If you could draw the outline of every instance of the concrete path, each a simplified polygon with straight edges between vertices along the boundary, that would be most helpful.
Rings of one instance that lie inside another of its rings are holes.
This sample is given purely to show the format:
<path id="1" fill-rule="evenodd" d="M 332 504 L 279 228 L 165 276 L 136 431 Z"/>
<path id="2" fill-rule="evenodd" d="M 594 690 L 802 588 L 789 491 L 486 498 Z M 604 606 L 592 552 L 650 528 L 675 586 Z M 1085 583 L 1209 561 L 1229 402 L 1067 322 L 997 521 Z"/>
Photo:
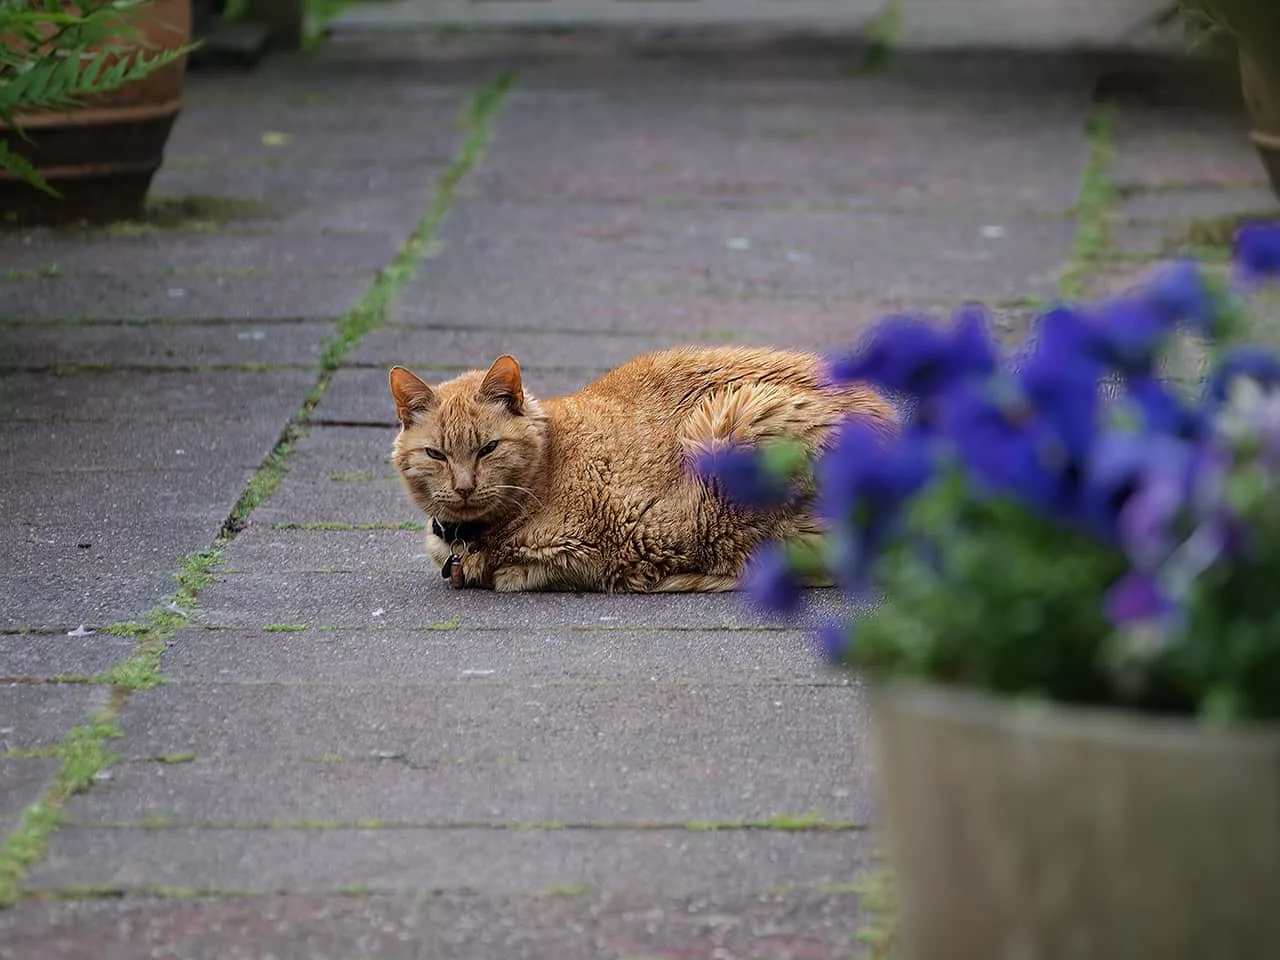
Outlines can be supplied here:
<path id="1" fill-rule="evenodd" d="M 2 233 L 0 608 L 0 958 L 146 957 L 841 958 L 878 950 L 888 925 L 862 687 L 818 665 L 802 632 L 765 621 L 734 597 L 512 596 L 448 591 L 423 554 L 420 523 L 386 463 L 395 424 L 384 373 L 394 361 L 438 377 L 514 351 L 534 392 L 554 395 L 646 349 L 684 341 L 769 343 L 818 349 L 844 346 L 886 310 L 988 301 L 1010 335 L 1045 298 L 1115 285 L 1181 245 L 1213 242 L 1205 216 L 1273 206 L 1237 116 L 1196 106 L 1178 87 L 1134 85 L 1091 61 L 979 56 L 900 60 L 888 73 L 853 75 L 854 51 L 836 46 L 660 56 L 589 45 L 527 56 L 520 46 L 431 60 L 413 39 L 336 42 L 314 57 L 273 62 L 251 76 L 194 76 L 148 219 L 101 230 Z"/>

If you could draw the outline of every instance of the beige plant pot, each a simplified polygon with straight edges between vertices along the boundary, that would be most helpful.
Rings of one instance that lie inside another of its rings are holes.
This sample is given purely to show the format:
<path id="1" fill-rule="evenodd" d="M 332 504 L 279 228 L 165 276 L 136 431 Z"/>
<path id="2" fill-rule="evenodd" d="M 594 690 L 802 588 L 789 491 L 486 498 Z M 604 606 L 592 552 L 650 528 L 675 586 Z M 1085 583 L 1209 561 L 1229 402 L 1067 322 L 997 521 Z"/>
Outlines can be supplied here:
<path id="1" fill-rule="evenodd" d="M 61 197 L 53 197 L 0 169 L 0 210 L 12 221 L 23 223 L 57 223 L 81 220 L 102 221 L 132 217 L 141 209 L 154 175 L 162 163 L 164 149 L 181 106 L 181 92 L 185 70 L 185 56 L 153 74 L 65 111 L 20 114 L 17 119 L 26 134 L 25 139 L 0 122 L 0 141 L 32 163 Z M 134 27 L 148 59 L 161 50 L 177 50 L 188 45 L 191 37 L 191 0 L 155 0 L 131 11 L 124 19 Z"/>
<path id="2" fill-rule="evenodd" d="M 1273 42 L 1267 54 L 1242 43 L 1240 49 L 1240 60 L 1242 91 L 1251 122 L 1250 136 L 1256 147 L 1269 178 L 1274 193 L 1280 199 L 1280 57 Z"/>
<path id="3" fill-rule="evenodd" d="M 1188 721 L 1109 711 L 1014 703 L 944 688 L 887 686 L 875 692 L 878 750 L 901 920 L 899 960 L 1277 960 L 1280 956 L 1280 726 L 1211 731 Z"/>

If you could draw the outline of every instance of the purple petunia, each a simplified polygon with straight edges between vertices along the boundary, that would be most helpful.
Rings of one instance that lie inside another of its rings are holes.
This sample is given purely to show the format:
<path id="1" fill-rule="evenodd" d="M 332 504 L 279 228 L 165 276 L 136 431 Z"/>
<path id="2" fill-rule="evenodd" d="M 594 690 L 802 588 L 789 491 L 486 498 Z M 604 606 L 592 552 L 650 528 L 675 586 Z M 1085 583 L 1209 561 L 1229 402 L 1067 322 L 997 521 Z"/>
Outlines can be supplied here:
<path id="1" fill-rule="evenodd" d="M 838 382 L 867 382 L 888 391 L 907 395 L 919 401 L 929 400 L 955 383 L 969 377 L 989 375 L 996 367 L 995 351 L 988 332 L 984 310 L 979 307 L 967 307 L 958 312 L 954 330 L 941 330 L 928 316 L 898 315 L 886 318 L 878 324 L 863 347 L 856 353 L 835 359 L 830 365 L 831 377 Z"/>
<path id="2" fill-rule="evenodd" d="M 1243 225 L 1236 235 L 1234 247 L 1234 259 L 1241 274 L 1246 281 L 1254 282 L 1280 279 L 1280 222 L 1254 222 Z"/>
<path id="3" fill-rule="evenodd" d="M 1210 378 L 1207 393 L 1213 400 L 1221 402 L 1226 399 L 1231 382 L 1240 377 L 1250 378 L 1263 388 L 1270 389 L 1280 385 L 1280 358 L 1274 351 L 1251 345 L 1239 345 L 1228 350 Z"/>
<path id="4" fill-rule="evenodd" d="M 831 446 L 818 461 L 816 471 L 820 493 L 818 511 L 821 516 L 839 522 L 847 522 L 856 504 L 866 504 L 881 510 L 890 510 L 921 488 L 932 477 L 933 463 L 927 436 L 909 427 L 897 438 L 888 438 L 879 430 L 861 418 L 850 418 L 841 425 Z"/>
<path id="5" fill-rule="evenodd" d="M 780 506 L 787 500 L 789 493 L 789 482 L 768 469 L 762 458 L 756 450 L 742 447 L 731 447 L 701 455 L 695 465 L 696 472 L 701 476 L 714 481 L 720 485 L 726 497 L 743 506 L 758 508 L 771 508 Z"/>
<path id="6" fill-rule="evenodd" d="M 799 606 L 802 595 L 801 585 L 791 568 L 784 549 L 780 544 L 770 543 L 756 553 L 746 572 L 744 584 L 748 594 L 755 603 L 769 612 L 781 614 L 792 614 Z"/>
<path id="7" fill-rule="evenodd" d="M 1120 371 L 1145 374 L 1153 369 L 1157 357 L 1175 331 L 1178 318 L 1176 313 L 1162 309 L 1155 301 L 1142 296 L 1132 296 L 1109 301 L 1096 308 L 1094 323 L 1096 334 L 1095 344 L 1099 358 L 1109 366 Z"/>
<path id="8" fill-rule="evenodd" d="M 817 644 L 818 650 L 824 661 L 833 664 L 839 664 L 845 661 L 848 657 L 852 647 L 852 634 L 850 625 L 836 621 L 823 624 L 819 629 L 817 635 Z"/>
<path id="9" fill-rule="evenodd" d="M 1213 296 L 1200 265 L 1194 260 L 1184 259 L 1175 263 L 1154 278 L 1143 293 L 1143 297 L 1157 313 L 1162 314 L 1174 324 L 1186 322 L 1200 333 L 1213 334 L 1217 318 Z"/>
<path id="10" fill-rule="evenodd" d="M 1146 573 L 1135 572 L 1126 575 L 1111 588 L 1106 599 L 1107 615 L 1112 622 L 1120 626 L 1132 626 L 1158 623 L 1168 617 L 1173 609 L 1173 604 L 1154 576 Z"/>

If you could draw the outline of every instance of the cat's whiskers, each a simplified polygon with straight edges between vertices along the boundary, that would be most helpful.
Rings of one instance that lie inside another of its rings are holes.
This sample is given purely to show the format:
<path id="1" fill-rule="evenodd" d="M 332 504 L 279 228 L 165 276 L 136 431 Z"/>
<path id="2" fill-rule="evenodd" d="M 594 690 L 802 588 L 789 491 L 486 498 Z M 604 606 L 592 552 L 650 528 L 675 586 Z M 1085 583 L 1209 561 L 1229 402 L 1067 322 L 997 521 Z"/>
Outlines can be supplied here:
<path id="1" fill-rule="evenodd" d="M 487 514 L 492 515 L 507 514 L 514 511 L 519 520 L 527 519 L 532 513 L 535 505 L 541 507 L 543 502 L 529 488 L 511 484 L 496 484 L 488 487 L 483 491 L 483 498 L 478 505 L 484 507 Z M 513 490 L 532 499 L 533 503 L 515 496 L 504 496 L 501 491 Z"/>
<path id="2" fill-rule="evenodd" d="M 522 493 L 528 496 L 539 506 L 543 505 L 542 501 L 530 488 L 522 486 L 509 484 L 495 484 L 490 487 L 491 490 L 514 490 Z"/>

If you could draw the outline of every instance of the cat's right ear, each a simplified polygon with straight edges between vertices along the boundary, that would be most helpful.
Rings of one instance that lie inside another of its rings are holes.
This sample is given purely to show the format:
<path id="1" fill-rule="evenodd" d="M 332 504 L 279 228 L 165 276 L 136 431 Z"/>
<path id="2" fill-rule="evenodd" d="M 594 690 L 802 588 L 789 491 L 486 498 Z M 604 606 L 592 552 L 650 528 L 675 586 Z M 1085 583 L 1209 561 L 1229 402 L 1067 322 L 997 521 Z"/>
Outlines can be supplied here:
<path id="1" fill-rule="evenodd" d="M 396 403 L 398 419 L 405 428 L 410 427 L 415 421 L 417 415 L 424 413 L 434 405 L 436 398 L 432 388 L 405 367 L 396 366 L 391 369 L 389 376 L 390 388 Z"/>

